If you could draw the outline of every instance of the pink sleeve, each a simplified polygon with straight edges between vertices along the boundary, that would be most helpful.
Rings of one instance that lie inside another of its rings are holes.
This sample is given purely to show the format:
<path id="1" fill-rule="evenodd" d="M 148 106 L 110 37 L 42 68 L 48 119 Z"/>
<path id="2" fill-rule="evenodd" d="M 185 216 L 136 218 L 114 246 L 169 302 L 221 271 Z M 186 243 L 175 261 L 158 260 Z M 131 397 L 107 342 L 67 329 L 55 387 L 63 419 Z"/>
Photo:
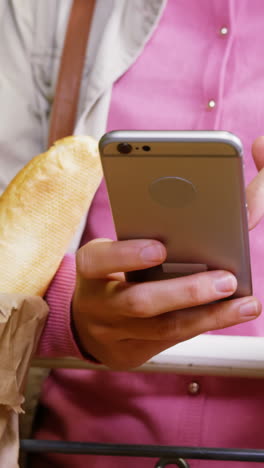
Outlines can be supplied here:
<path id="1" fill-rule="evenodd" d="M 75 269 L 75 256 L 72 254 L 67 254 L 62 261 L 60 266 L 49 288 L 45 298 L 50 307 L 49 315 L 43 331 L 37 351 L 37 355 L 43 357 L 62 357 L 69 356 L 83 359 L 84 355 L 82 354 L 74 337 L 71 325 L 71 303 L 75 285 L 76 270 Z"/>

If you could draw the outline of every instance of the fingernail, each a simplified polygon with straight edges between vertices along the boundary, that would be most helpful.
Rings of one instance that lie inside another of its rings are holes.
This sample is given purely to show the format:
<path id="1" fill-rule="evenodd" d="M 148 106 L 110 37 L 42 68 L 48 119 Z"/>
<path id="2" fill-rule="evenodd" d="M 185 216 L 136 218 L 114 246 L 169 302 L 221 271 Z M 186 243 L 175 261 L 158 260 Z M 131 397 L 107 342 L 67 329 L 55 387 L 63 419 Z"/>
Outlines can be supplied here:
<path id="1" fill-rule="evenodd" d="M 158 262 L 163 260 L 164 256 L 163 249 L 157 244 L 152 244 L 150 245 L 145 247 L 140 251 L 140 255 L 143 261 L 144 260 L 146 262 Z"/>
<path id="2" fill-rule="evenodd" d="M 258 314 L 258 305 L 257 301 L 251 300 L 241 305 L 239 310 L 241 318 L 246 319 L 246 318 L 250 319 L 251 318 L 255 318 Z"/>
<path id="3" fill-rule="evenodd" d="M 236 287 L 236 280 L 234 276 L 225 274 L 215 279 L 215 287 L 218 292 L 223 293 L 231 292 L 235 291 Z"/>

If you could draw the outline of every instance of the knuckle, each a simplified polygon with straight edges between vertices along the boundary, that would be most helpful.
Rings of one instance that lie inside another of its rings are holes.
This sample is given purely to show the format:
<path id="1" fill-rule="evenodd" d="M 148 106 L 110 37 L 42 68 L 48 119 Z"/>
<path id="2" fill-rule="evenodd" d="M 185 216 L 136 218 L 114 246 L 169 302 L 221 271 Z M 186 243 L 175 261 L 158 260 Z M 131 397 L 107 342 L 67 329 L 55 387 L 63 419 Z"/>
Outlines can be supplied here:
<path id="1" fill-rule="evenodd" d="M 214 310 L 214 329 L 216 330 L 224 328 L 226 326 L 224 318 L 225 314 L 223 312 L 222 307 L 216 307 Z"/>
<path id="2" fill-rule="evenodd" d="M 87 269 L 88 263 L 87 246 L 82 246 L 76 253 L 76 268 L 79 274 L 81 274 L 83 277 L 85 274 Z"/>
<path id="3" fill-rule="evenodd" d="M 93 266 L 95 263 L 95 254 L 94 252 L 95 248 L 91 241 L 80 248 L 76 253 L 76 269 L 79 274 L 87 279 L 92 277 Z"/>
<path id="4" fill-rule="evenodd" d="M 151 308 L 151 302 L 148 295 L 138 288 L 132 288 L 126 292 L 126 306 L 127 310 L 131 315 L 139 317 L 146 317 Z"/>
<path id="5" fill-rule="evenodd" d="M 198 278 L 192 278 L 192 280 L 188 286 L 187 285 L 186 291 L 191 303 L 196 304 L 197 304 L 201 303 L 202 299 L 201 283 L 200 282 Z"/>

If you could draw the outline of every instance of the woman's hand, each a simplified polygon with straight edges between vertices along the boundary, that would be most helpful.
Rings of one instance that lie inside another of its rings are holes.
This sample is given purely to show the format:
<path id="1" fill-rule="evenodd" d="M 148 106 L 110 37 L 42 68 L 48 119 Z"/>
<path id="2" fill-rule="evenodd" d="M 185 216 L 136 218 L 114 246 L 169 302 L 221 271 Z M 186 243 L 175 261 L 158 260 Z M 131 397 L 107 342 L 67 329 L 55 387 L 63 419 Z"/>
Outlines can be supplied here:
<path id="1" fill-rule="evenodd" d="M 223 298 L 230 296 L 235 292 L 237 285 L 236 279 L 231 273 L 224 271 L 210 271 L 174 279 L 143 283 L 129 283 L 125 281 L 124 272 L 151 267 L 162 263 L 166 257 L 165 247 L 157 241 L 143 240 L 115 241 L 104 239 L 98 239 L 88 243 L 77 252 L 77 282 L 73 302 L 73 317 L 78 336 L 84 349 L 102 363 L 114 369 L 123 370 L 139 366 L 164 349 L 202 333 L 211 330 L 220 329 L 256 318 L 261 312 L 261 304 L 253 297 L 216 302 Z"/>
<path id="2" fill-rule="evenodd" d="M 255 178 L 251 181 L 246 190 L 248 208 L 249 220 L 249 229 L 253 229 L 259 222 L 262 218 L 264 214 L 264 136 L 259 136 L 254 142 L 252 148 L 252 152 L 255 164 L 259 172 Z"/>

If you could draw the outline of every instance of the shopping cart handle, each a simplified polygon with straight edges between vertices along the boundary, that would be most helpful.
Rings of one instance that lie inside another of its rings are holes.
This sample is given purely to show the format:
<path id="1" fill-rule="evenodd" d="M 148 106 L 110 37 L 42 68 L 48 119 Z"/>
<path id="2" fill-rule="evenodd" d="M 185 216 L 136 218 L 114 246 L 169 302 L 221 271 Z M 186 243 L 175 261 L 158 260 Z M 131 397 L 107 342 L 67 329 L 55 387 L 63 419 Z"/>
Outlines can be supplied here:
<path id="1" fill-rule="evenodd" d="M 211 375 L 217 376 L 242 377 L 264 378 L 264 338 L 260 337 L 240 336 L 214 335 L 204 334 L 174 346 L 153 357 L 145 364 L 136 370 L 141 372 L 172 372 L 180 374 Z M 48 359 L 44 358 L 38 358 L 33 360 L 32 365 L 36 367 L 57 368 L 94 369 L 98 369 L 98 365 L 73 358 Z M 109 370 L 105 367 L 100 365 L 100 370 Z"/>

